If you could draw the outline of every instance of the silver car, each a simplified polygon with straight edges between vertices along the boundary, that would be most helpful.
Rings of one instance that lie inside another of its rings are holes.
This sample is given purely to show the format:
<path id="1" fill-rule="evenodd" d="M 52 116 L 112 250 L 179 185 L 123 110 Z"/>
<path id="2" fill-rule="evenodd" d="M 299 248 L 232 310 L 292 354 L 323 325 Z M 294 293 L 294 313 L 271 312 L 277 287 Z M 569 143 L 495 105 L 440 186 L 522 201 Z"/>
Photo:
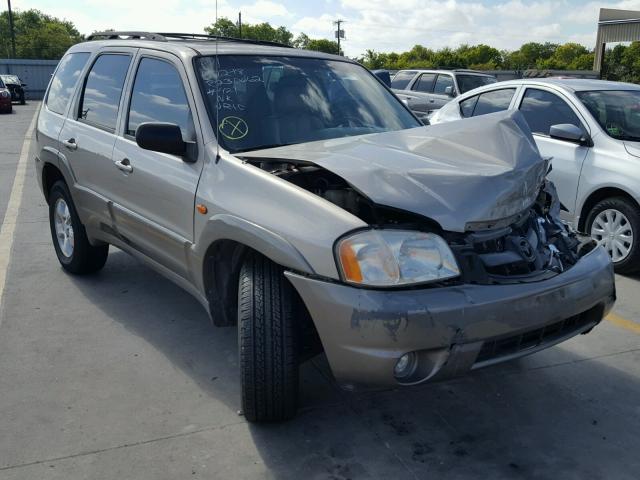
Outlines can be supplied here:
<path id="1" fill-rule="evenodd" d="M 513 80 L 477 89 L 455 99 L 432 116 L 429 120 L 435 124 L 507 110 L 519 110 L 526 119 L 542 156 L 552 158 L 549 177 L 557 186 L 560 199 L 564 208 L 563 217 L 579 230 L 589 234 L 610 252 L 617 273 L 632 273 L 640 268 L 640 86 L 626 83 L 579 79 L 543 79 L 539 80 Z"/>
<path id="2" fill-rule="evenodd" d="M 394 92 L 421 120 L 425 120 L 428 115 L 442 107 L 453 98 L 481 86 L 496 83 L 497 79 L 493 76 L 479 71 L 462 69 L 450 70 L 435 70 L 416 69 L 412 70 L 401 70 L 391 79 L 391 87 Z"/>
<path id="3" fill-rule="evenodd" d="M 299 363 L 323 350 L 338 382 L 346 387 L 370 386 L 397 387 L 438 380 L 535 352 L 594 328 L 610 310 L 616 297 L 610 257 L 590 239 L 577 236 L 559 221 L 560 204 L 552 184 L 545 178 L 549 163 L 541 158 L 521 115 L 516 112 L 454 125 L 423 127 L 407 108 L 364 67 L 342 57 L 243 40 L 209 38 L 197 35 L 105 32 L 71 48 L 61 60 L 49 86 L 37 123 L 37 177 L 48 204 L 53 247 L 62 268 L 73 274 L 94 274 L 106 264 L 110 244 L 130 253 L 193 294 L 218 326 L 237 325 L 243 413 L 249 421 L 283 420 L 296 414 Z"/>

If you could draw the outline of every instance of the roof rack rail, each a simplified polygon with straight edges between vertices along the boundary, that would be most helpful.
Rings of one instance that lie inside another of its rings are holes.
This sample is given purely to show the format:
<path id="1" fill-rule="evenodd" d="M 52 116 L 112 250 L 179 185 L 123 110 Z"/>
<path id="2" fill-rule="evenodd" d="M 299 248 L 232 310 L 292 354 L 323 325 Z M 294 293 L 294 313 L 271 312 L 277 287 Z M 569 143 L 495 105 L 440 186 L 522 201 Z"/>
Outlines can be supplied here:
<path id="1" fill-rule="evenodd" d="M 294 48 L 289 45 L 277 42 L 233 37 L 222 36 L 206 34 L 190 33 L 176 33 L 172 32 L 168 33 L 163 32 L 157 34 L 163 36 L 168 40 L 170 39 L 189 40 L 200 40 L 207 41 L 216 40 L 231 41 L 275 46 L 281 47 Z"/>
<path id="2" fill-rule="evenodd" d="M 116 39 L 120 40 L 125 39 L 136 39 L 158 41 L 167 41 L 167 38 L 161 34 L 149 32 L 135 31 L 103 31 L 93 33 L 87 37 L 87 41 L 96 40 L 111 40 Z"/>
<path id="3" fill-rule="evenodd" d="M 472 69 L 456 68 L 457 69 L 453 69 L 453 71 L 458 72 L 477 73 L 481 74 L 485 74 L 490 75 L 485 72 L 486 71 Z"/>
<path id="4" fill-rule="evenodd" d="M 220 36 L 194 33 L 158 33 L 135 31 L 105 31 L 103 32 L 97 32 L 90 35 L 86 40 L 122 40 L 133 39 L 157 41 L 161 41 L 165 42 L 171 40 L 191 40 L 210 41 L 217 40 L 275 46 L 279 47 L 292 48 L 292 46 L 276 42 L 250 39 Z"/>

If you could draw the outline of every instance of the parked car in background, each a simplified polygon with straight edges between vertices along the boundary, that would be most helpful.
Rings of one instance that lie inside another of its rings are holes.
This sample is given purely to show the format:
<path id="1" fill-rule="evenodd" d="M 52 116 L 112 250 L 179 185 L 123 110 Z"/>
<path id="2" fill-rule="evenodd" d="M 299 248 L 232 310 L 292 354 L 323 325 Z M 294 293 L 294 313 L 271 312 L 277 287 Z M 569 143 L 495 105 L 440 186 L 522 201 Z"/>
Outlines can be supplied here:
<path id="1" fill-rule="evenodd" d="M 0 75 L 0 77 L 10 92 L 12 101 L 18 102 L 23 106 L 26 102 L 26 93 L 24 87 L 26 87 L 26 84 L 22 82 L 18 76 L 14 75 Z"/>
<path id="2" fill-rule="evenodd" d="M 468 91 L 481 86 L 498 82 L 494 76 L 473 70 L 429 70 L 416 69 L 412 70 L 400 70 L 391 81 L 391 87 L 398 97 L 405 102 L 414 113 L 422 120 L 434 111 L 439 109 L 453 98 Z"/>
<path id="3" fill-rule="evenodd" d="M 433 124 L 473 117 L 509 109 L 520 110 L 528 123 L 541 154 L 546 157 L 552 157 L 552 170 L 549 177 L 557 186 L 560 199 L 566 210 L 563 214 L 564 218 L 579 230 L 590 235 L 608 250 L 618 273 L 628 273 L 640 270 L 640 85 L 584 79 L 550 78 L 506 81 L 480 88 L 460 96 L 434 114 L 430 119 Z"/>
<path id="4" fill-rule="evenodd" d="M 378 69 L 370 71 L 379 78 L 383 83 L 389 87 L 391 86 L 391 76 L 389 71 L 387 70 L 381 69 Z"/>
<path id="5" fill-rule="evenodd" d="M 616 301 L 613 271 L 608 254 L 589 238 L 581 239 L 559 222 L 559 200 L 546 176 L 549 162 L 541 158 L 521 115 L 515 112 L 425 129 L 402 103 L 362 66 L 343 57 L 248 40 L 209 38 L 202 35 L 104 32 L 72 47 L 59 62 L 39 113 L 36 134 L 36 176 L 48 204 L 52 247 L 62 267 L 71 274 L 90 274 L 104 267 L 111 244 L 135 256 L 193 294 L 209 312 L 215 325 L 237 325 L 243 415 L 251 422 L 290 419 L 296 413 L 299 363 L 324 350 L 336 380 L 345 387 L 368 386 L 402 387 L 445 378 L 533 353 L 594 328 Z"/>
<path id="6" fill-rule="evenodd" d="M 0 81 L 0 112 L 5 113 L 12 113 L 12 103 L 10 91 L 6 87 L 1 78 Z"/>

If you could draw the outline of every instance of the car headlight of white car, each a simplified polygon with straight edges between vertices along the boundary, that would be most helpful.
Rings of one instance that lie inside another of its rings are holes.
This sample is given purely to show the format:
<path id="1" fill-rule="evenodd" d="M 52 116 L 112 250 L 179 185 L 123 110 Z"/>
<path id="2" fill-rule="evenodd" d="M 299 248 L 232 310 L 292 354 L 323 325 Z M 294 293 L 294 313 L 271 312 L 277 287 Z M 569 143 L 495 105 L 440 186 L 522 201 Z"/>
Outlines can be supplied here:
<path id="1" fill-rule="evenodd" d="M 385 230 L 370 230 L 360 231 L 343 238 L 337 243 L 335 252 L 343 280 L 349 283 L 365 286 L 384 287 L 399 286 L 439 281 L 456 277 L 461 274 L 454 256 L 444 239 L 433 233 L 414 231 L 387 229 Z"/>

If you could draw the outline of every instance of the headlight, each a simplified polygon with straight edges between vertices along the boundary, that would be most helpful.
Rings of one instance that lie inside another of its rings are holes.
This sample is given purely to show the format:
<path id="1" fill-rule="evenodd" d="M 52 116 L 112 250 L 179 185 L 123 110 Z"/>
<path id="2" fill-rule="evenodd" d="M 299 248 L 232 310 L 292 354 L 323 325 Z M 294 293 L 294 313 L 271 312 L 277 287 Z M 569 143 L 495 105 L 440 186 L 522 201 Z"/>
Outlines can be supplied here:
<path id="1" fill-rule="evenodd" d="M 5 91 L 1 91 L 0 94 L 1 97 L 5 98 L 10 96 L 10 93 L 8 91 L 4 90 Z"/>
<path id="2" fill-rule="evenodd" d="M 437 235 L 430 233 L 388 229 L 390 230 L 370 230 L 358 232 L 339 241 L 336 246 L 336 254 L 343 279 L 350 283 L 371 286 L 396 286 L 437 281 L 457 277 L 460 272 L 452 252 L 444 240 Z"/>

